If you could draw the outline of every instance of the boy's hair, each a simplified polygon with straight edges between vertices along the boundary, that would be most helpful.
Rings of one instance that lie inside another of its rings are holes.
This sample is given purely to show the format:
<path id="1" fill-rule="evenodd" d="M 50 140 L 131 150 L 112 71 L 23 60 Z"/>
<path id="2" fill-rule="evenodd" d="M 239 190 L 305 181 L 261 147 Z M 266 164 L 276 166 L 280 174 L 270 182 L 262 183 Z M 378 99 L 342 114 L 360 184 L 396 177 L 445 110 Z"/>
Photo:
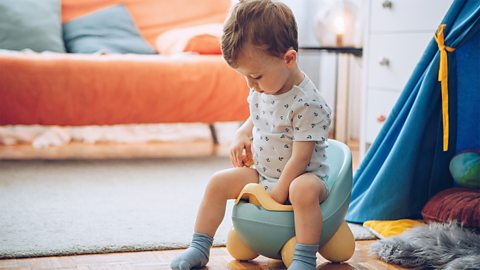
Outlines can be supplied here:
<path id="1" fill-rule="evenodd" d="M 292 48 L 298 52 L 297 25 L 293 14 L 289 7 L 282 3 L 269 0 L 241 0 L 233 8 L 224 25 L 221 45 L 223 56 L 230 66 L 235 66 L 242 48 L 245 44 L 250 43 L 263 49 L 269 54 L 276 57 L 282 57 L 285 52 Z"/>

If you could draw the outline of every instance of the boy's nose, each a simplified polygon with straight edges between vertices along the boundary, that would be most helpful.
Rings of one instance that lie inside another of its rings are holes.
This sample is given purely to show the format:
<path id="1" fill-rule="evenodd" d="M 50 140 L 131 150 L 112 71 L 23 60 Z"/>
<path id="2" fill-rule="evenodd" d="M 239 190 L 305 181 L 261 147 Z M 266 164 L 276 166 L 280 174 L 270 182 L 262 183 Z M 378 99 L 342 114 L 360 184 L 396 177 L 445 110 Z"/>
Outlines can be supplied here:
<path id="1" fill-rule="evenodd" d="M 256 84 L 254 81 L 248 78 L 245 80 L 247 80 L 247 84 L 249 88 L 256 88 L 257 85 Z"/>

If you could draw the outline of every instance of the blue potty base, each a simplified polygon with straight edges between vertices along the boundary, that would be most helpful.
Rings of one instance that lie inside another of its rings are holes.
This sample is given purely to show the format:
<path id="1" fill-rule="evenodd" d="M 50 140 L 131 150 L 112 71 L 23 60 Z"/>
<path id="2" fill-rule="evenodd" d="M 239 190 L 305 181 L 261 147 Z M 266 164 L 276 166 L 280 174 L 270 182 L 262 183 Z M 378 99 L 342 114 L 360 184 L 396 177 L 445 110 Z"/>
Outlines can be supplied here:
<path id="1" fill-rule="evenodd" d="M 257 253 L 270 258 L 281 259 L 280 251 L 283 246 L 289 239 L 295 236 L 293 212 L 283 211 L 269 211 L 250 203 L 245 202 L 241 202 L 234 207 L 232 215 L 233 226 L 241 239 L 253 250 Z"/>
<path id="2" fill-rule="evenodd" d="M 293 211 L 289 211 L 267 210 L 263 207 L 241 200 L 234 206 L 232 215 L 233 227 L 242 241 L 255 252 L 267 257 L 277 259 L 281 259 L 281 250 L 285 243 L 291 238 L 295 236 L 294 218 Z M 352 172 L 351 153 L 349 148 L 343 143 L 333 140 L 329 140 L 329 145 L 327 149 L 327 161 L 330 168 L 330 172 L 329 176 L 335 180 L 332 186 L 328 197 L 320 206 L 323 218 L 322 230 L 319 244 L 322 246 L 330 240 L 342 223 L 349 205 L 352 183 Z"/>

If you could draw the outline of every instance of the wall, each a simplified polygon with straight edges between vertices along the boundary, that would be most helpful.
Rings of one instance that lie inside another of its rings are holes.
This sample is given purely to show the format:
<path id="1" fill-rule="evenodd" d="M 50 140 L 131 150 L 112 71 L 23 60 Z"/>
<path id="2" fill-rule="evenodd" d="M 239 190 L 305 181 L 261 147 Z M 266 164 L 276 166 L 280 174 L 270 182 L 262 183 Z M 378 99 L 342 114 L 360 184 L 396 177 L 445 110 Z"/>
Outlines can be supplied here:
<path id="1" fill-rule="evenodd" d="M 336 72 L 336 55 L 332 53 L 320 52 L 299 52 L 299 62 L 301 67 L 308 76 L 315 82 L 325 99 L 333 107 L 335 106 Z M 297 20 L 299 35 L 299 47 L 309 47 L 320 46 L 314 34 L 314 28 L 315 20 L 318 10 L 339 0 L 281 0 L 291 8 L 294 13 Z M 350 75 L 348 85 L 349 85 L 348 112 L 348 133 L 351 138 L 358 139 L 360 131 L 360 98 L 362 66 L 361 57 L 350 57 L 348 67 Z M 360 0 L 352 0 L 359 8 L 359 15 L 362 14 L 363 7 Z"/>

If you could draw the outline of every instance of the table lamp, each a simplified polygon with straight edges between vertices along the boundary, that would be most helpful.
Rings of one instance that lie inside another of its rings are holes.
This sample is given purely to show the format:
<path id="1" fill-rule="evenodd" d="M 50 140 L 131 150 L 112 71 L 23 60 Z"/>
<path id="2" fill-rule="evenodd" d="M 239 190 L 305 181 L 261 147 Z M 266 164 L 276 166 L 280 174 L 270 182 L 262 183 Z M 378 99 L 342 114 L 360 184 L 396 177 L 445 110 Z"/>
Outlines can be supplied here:
<path id="1" fill-rule="evenodd" d="M 362 34 L 359 16 L 358 17 L 359 10 L 357 5 L 352 0 L 336 0 L 325 3 L 318 11 L 315 17 L 314 30 L 315 36 L 321 47 L 361 47 L 361 34 Z"/>

